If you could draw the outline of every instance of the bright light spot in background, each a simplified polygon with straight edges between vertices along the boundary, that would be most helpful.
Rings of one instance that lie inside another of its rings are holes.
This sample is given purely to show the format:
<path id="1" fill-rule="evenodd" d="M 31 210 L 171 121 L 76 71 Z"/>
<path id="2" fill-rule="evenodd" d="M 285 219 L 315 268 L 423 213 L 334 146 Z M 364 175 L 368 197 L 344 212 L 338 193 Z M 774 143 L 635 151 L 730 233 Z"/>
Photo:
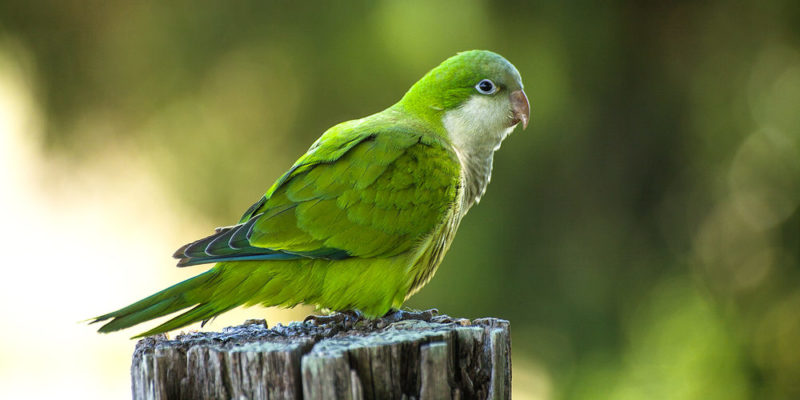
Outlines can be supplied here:
<path id="1" fill-rule="evenodd" d="M 744 220 L 731 201 L 718 205 L 704 221 L 694 241 L 694 265 L 701 268 L 708 284 L 718 290 L 729 292 L 747 291 L 759 287 L 769 276 L 774 267 L 774 263 L 778 255 L 774 253 L 779 249 L 770 242 L 774 239 L 766 232 L 756 230 Z"/>
<path id="2" fill-rule="evenodd" d="M 779 130 L 767 129 L 753 134 L 744 141 L 734 158 L 730 173 L 730 182 L 732 199 L 743 219 L 755 229 L 761 230 L 771 228 L 783 222 L 792 215 L 800 203 L 800 153 L 789 137 Z"/>
<path id="3" fill-rule="evenodd" d="M 800 53 L 795 48 L 781 44 L 767 47 L 755 62 L 750 79 L 747 99 L 750 105 L 751 114 L 759 129 L 742 142 L 732 162 L 729 178 L 732 199 L 742 217 L 755 229 L 762 230 L 771 228 L 785 221 L 800 205 L 800 118 L 797 106 L 800 102 Z"/>
<path id="4" fill-rule="evenodd" d="M 112 269 L 136 271 L 156 259 L 155 251 L 162 245 L 157 242 L 169 231 L 164 229 L 148 232 L 157 217 L 169 217 L 126 212 L 125 206 L 140 200 L 137 194 L 148 193 L 157 205 L 159 195 L 146 186 L 146 177 L 137 172 L 136 164 L 113 150 L 100 156 L 95 165 L 72 165 L 39 152 L 37 142 L 41 135 L 41 115 L 32 96 L 31 77 L 26 73 L 24 53 L 19 47 L 0 46 L 0 162 L 2 194 L 0 201 L 0 214 L 5 227 L 2 234 L 5 251 L 4 260 L 4 276 L 0 284 L 0 312 L 8 325 L 0 335 L 0 398 L 60 398 L 66 393 L 81 393 L 83 398 L 123 398 L 129 396 L 127 368 L 130 346 L 124 337 L 100 337 L 90 328 L 78 323 L 113 304 L 122 304 L 130 290 L 145 290 L 144 280 L 137 278 L 137 274 L 126 274 L 124 281 L 105 281 L 113 274 Z M 102 188 L 108 181 L 117 183 L 109 191 Z"/>
<path id="5" fill-rule="evenodd" d="M 553 386 L 552 379 L 545 367 L 546 366 L 515 356 L 512 360 L 512 398 L 518 400 L 548 400 L 553 398 Z"/>
<path id="6" fill-rule="evenodd" d="M 90 159 L 76 161 L 41 151 L 37 143 L 41 137 L 42 116 L 34 98 L 32 69 L 22 46 L 0 41 L 0 195 L 0 219 L 5 223 L 1 239 L 5 249 L 3 278 L 0 282 L 0 310 L 5 326 L 0 335 L 0 398 L 64 398 L 76 394 L 85 399 L 129 398 L 130 394 L 129 363 L 135 342 L 127 339 L 147 327 L 106 335 L 96 334 L 96 326 L 87 326 L 79 321 L 118 308 L 178 281 L 199 273 L 198 269 L 177 269 L 169 256 L 178 245 L 193 238 L 192 233 L 203 230 L 188 223 L 203 224 L 202 217 L 181 215 L 179 206 L 172 203 L 158 184 L 159 176 L 137 151 L 124 143 L 79 143 L 82 147 L 96 150 Z M 287 311 L 250 309 L 222 317 L 206 329 L 216 329 L 251 318 L 266 317 L 270 323 L 295 319 L 306 310 Z M 85 128 L 102 130 L 102 125 L 88 121 Z"/>
<path id="7" fill-rule="evenodd" d="M 800 135 L 800 115 L 795 107 L 800 101 L 800 53 L 784 46 L 773 46 L 763 51 L 753 68 L 748 96 L 753 119 L 760 128 L 742 141 L 732 159 L 726 176 L 729 190 L 705 219 L 696 235 L 694 245 L 695 264 L 701 266 L 707 281 L 714 289 L 734 292 L 751 290 L 761 287 L 786 257 L 775 233 L 771 230 L 791 217 L 800 205 Z"/>

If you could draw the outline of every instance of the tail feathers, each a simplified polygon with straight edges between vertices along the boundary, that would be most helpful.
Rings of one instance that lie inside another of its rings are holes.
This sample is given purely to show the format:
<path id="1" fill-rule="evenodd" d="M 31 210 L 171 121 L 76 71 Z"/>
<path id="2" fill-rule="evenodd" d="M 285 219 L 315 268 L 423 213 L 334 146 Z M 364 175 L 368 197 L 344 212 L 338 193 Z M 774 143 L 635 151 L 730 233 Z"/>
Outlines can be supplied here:
<path id="1" fill-rule="evenodd" d="M 101 334 L 123 329 L 199 304 L 200 305 L 189 311 L 174 318 L 155 328 L 135 337 L 140 337 L 168 331 L 204 319 L 235 307 L 233 306 L 222 310 L 218 308 L 210 309 L 207 304 L 200 304 L 210 300 L 203 298 L 210 295 L 210 291 L 220 274 L 219 270 L 213 268 L 204 273 L 179 283 L 119 310 L 94 318 L 91 324 L 112 319 L 98 330 Z M 204 309 L 203 313 L 199 313 L 198 309 Z"/>
<path id="2" fill-rule="evenodd" d="M 200 304 L 188 311 L 179 315 L 160 325 L 150 330 L 134 336 L 133 338 L 139 338 L 148 336 L 173 330 L 190 324 L 196 322 L 209 320 L 217 315 L 239 306 L 239 304 L 235 304 L 220 308 L 217 307 L 211 303 Z"/>

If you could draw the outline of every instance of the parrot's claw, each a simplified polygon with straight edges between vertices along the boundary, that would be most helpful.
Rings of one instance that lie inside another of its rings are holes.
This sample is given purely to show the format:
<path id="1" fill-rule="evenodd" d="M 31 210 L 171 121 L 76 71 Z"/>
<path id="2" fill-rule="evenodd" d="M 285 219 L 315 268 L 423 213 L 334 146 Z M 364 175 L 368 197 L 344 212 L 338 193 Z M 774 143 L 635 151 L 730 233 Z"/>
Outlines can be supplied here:
<path id="1" fill-rule="evenodd" d="M 439 313 L 438 309 L 432 308 L 432 309 L 421 311 L 410 310 L 406 311 L 397 309 L 398 310 L 391 310 L 384 315 L 381 319 L 389 323 L 399 322 L 405 320 L 420 320 L 430 322 L 432 318 L 438 315 Z"/>
<path id="2" fill-rule="evenodd" d="M 216 316 L 210 318 L 202 320 L 201 323 L 200 327 L 202 328 L 203 327 L 208 323 L 216 319 Z"/>
<path id="3" fill-rule="evenodd" d="M 343 323 L 346 325 L 353 325 L 357 322 L 363 319 L 363 315 L 359 311 L 349 310 L 348 311 L 336 312 L 329 315 L 310 315 L 304 319 L 304 322 L 311 322 L 316 325 L 324 325 L 332 323 Z"/>
<path id="4" fill-rule="evenodd" d="M 263 326 L 264 329 L 268 329 L 268 325 L 266 319 L 247 319 L 242 325 L 250 326 L 251 325 L 259 325 Z"/>

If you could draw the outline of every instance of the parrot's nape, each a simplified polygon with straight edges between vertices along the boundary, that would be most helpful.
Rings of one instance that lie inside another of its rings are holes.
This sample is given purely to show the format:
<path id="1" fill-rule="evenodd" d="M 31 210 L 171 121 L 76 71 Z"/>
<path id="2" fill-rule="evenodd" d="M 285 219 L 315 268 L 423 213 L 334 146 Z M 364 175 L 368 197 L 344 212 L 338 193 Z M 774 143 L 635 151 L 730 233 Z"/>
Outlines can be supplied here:
<path id="1" fill-rule="evenodd" d="M 354 310 L 370 318 L 382 316 L 392 308 L 397 308 L 431 279 L 450 245 L 463 216 L 481 198 L 491 177 L 493 155 L 504 139 L 520 122 L 526 128 L 529 117 L 529 105 L 518 70 L 504 58 L 494 52 L 473 50 L 457 54 L 443 62 L 414 84 L 399 102 L 381 112 L 358 120 L 344 122 L 327 130 L 294 165 L 271 186 L 264 196 L 247 210 L 236 225 L 220 228 L 212 235 L 183 246 L 174 253 L 179 266 L 216 263 L 211 269 L 116 311 L 94 318 L 93 322 L 107 321 L 98 331 L 111 332 L 176 312 L 183 312 L 138 337 L 174 330 L 195 322 L 208 320 L 235 307 L 255 305 L 291 307 L 303 303 L 338 311 Z"/>

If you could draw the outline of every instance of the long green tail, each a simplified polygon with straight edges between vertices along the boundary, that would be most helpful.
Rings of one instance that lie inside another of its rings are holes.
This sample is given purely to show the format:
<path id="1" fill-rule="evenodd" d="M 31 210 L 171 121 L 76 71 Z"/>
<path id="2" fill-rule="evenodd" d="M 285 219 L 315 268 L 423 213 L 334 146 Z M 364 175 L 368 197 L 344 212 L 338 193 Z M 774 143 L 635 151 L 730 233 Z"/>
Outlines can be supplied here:
<path id="1" fill-rule="evenodd" d="M 107 321 L 98 331 L 104 333 L 122 329 L 179 311 L 184 312 L 156 327 L 134 337 L 142 337 L 174 330 L 199 321 L 204 321 L 237 307 L 254 305 L 291 307 L 300 303 L 317 305 L 334 310 L 359 310 L 367 317 L 377 317 L 384 314 L 393 306 L 399 306 L 407 292 L 404 285 L 406 281 L 405 257 L 366 260 L 354 258 L 336 260 L 314 259 L 255 261 L 228 261 L 218 263 L 208 271 L 170 287 L 121 309 L 95 318 L 91 323 Z"/>
<path id="2" fill-rule="evenodd" d="M 134 338 L 143 337 L 165 332 L 185 326 L 195 322 L 206 320 L 240 305 L 240 301 L 229 304 L 211 303 L 213 292 L 222 275 L 222 270 L 218 268 L 212 268 L 204 273 L 181 282 L 121 309 L 95 318 L 91 323 L 112 319 L 97 331 L 105 333 L 121 330 L 195 305 L 195 307 L 146 332 L 134 336 Z"/>

